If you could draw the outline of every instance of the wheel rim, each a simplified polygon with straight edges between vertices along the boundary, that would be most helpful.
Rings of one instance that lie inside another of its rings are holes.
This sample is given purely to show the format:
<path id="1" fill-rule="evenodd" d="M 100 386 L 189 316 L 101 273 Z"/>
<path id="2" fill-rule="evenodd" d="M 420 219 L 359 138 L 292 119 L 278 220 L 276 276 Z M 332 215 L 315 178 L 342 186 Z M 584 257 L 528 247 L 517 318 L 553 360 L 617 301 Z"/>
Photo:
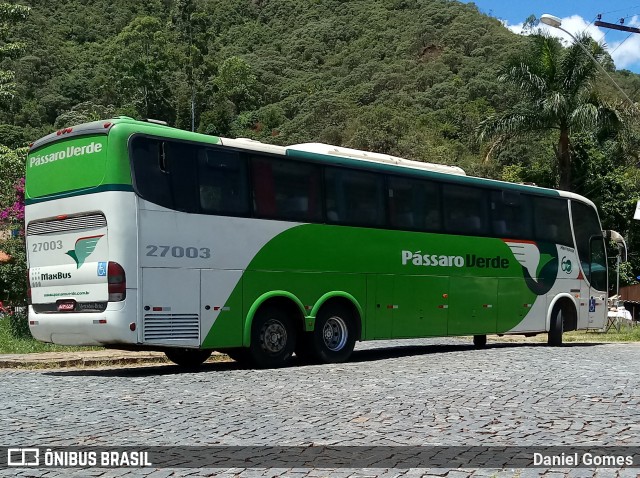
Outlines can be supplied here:
<path id="1" fill-rule="evenodd" d="M 324 343 L 327 349 L 331 351 L 340 351 L 345 345 L 348 338 L 348 329 L 344 320 L 341 317 L 333 316 L 328 319 L 323 328 L 322 334 Z"/>
<path id="2" fill-rule="evenodd" d="M 282 322 L 272 319 L 267 321 L 262 329 L 261 339 L 262 347 L 268 352 L 272 354 L 277 354 L 283 351 L 286 346 L 288 338 L 286 328 Z"/>

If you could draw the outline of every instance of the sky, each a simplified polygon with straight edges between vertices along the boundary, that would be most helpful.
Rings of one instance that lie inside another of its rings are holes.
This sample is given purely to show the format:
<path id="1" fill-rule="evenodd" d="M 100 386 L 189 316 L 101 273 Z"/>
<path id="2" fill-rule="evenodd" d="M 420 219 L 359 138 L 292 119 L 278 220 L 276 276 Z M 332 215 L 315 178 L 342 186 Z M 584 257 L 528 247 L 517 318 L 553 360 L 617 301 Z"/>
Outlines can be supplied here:
<path id="1" fill-rule="evenodd" d="M 524 20 L 532 14 L 538 18 L 545 13 L 561 18 L 563 28 L 575 35 L 585 32 L 592 36 L 596 41 L 603 42 L 613 59 L 617 69 L 626 69 L 640 74 L 640 33 L 631 33 L 614 30 L 593 25 L 597 15 L 602 14 L 601 21 L 618 24 L 623 17 L 625 26 L 640 28 L 640 0 L 610 0 L 606 1 L 584 0 L 475 0 L 473 1 L 481 12 L 499 19 L 512 31 L 520 33 Z M 539 25 L 553 35 L 563 39 L 567 42 L 571 41 L 568 35 L 558 29 L 542 25 Z M 471 3 L 466 0 L 461 0 L 465 3 Z"/>

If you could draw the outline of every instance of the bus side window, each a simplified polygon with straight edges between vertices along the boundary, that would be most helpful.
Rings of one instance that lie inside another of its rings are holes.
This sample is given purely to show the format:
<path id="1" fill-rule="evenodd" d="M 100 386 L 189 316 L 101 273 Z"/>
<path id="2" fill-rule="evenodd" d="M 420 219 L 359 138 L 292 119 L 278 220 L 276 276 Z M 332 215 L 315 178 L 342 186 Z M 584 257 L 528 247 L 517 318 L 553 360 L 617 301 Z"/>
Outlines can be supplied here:
<path id="1" fill-rule="evenodd" d="M 566 199 L 541 197 L 532 197 L 533 206 L 534 226 L 535 239 L 542 241 L 561 244 L 569 246 L 573 246 L 573 240 L 570 227 L 569 217 L 568 202 Z"/>
<path id="2" fill-rule="evenodd" d="M 197 189 L 197 157 L 198 147 L 194 145 L 177 141 L 163 141 L 164 148 L 161 151 L 161 160 L 164 153 L 164 167 L 168 169 L 170 183 L 173 197 L 174 209 L 191 213 L 196 213 L 200 211 Z"/>
<path id="3" fill-rule="evenodd" d="M 167 208 L 174 208 L 173 198 L 169 176 L 166 171 L 162 171 L 160 162 L 161 154 L 161 141 L 143 136 L 136 136 L 131 139 L 130 150 L 134 186 L 136 191 L 143 199 Z"/>
<path id="4" fill-rule="evenodd" d="M 255 212 L 257 216 L 261 217 L 286 220 L 310 222 L 320 222 L 322 213 L 320 199 L 320 170 L 318 166 L 305 163 L 264 156 L 255 156 L 251 158 L 252 168 L 253 192 Z"/>
<path id="5" fill-rule="evenodd" d="M 389 180 L 389 189 L 388 200 L 390 225 L 396 228 L 414 230 L 437 231 L 441 230 L 440 205 L 438 187 L 435 183 L 425 180 L 397 177 L 391 176 Z"/>
<path id="6" fill-rule="evenodd" d="M 211 148 L 200 148 L 198 152 L 199 192 L 199 199 L 202 212 L 208 214 L 217 214 L 247 216 L 249 211 L 247 188 L 247 173 L 246 163 L 237 152 L 227 151 Z"/>
<path id="7" fill-rule="evenodd" d="M 443 187 L 443 197 L 446 231 L 452 233 L 474 235 L 485 235 L 488 233 L 487 194 L 487 190 L 471 187 L 446 184 Z"/>
<path id="8" fill-rule="evenodd" d="M 528 238 L 532 236 L 531 206 L 529 197 L 513 191 L 491 191 L 491 223 L 493 235 L 502 238 Z"/>
<path id="9" fill-rule="evenodd" d="M 383 193 L 384 187 L 384 176 L 373 173 L 362 171 L 344 170 L 337 168 L 327 167 L 325 171 L 325 180 L 327 219 L 331 222 L 360 226 L 379 226 L 385 224 L 384 197 Z"/>

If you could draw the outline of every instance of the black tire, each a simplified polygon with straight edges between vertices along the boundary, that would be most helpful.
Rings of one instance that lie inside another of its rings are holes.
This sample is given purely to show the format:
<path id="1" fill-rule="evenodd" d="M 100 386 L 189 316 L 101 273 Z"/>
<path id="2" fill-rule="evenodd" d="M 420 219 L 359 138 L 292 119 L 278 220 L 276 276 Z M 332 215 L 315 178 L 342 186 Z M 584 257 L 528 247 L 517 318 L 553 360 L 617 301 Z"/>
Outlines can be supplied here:
<path id="1" fill-rule="evenodd" d="M 548 336 L 548 346 L 561 346 L 562 344 L 563 324 L 564 316 L 561 306 L 556 305 L 553 310 L 551 316 L 549 329 Z"/>
<path id="2" fill-rule="evenodd" d="M 249 353 L 254 364 L 259 367 L 272 368 L 283 366 L 291 357 L 295 349 L 296 341 L 296 332 L 292 319 L 284 310 L 274 307 L 264 307 L 259 310 L 253 320 Z"/>
<path id="3" fill-rule="evenodd" d="M 211 356 L 212 352 L 211 350 L 188 349 L 178 348 L 165 350 L 165 354 L 169 360 L 175 364 L 185 368 L 197 368 Z"/>
<path id="4" fill-rule="evenodd" d="M 487 335 L 474 335 L 473 340 L 474 347 L 478 348 L 482 348 L 486 347 L 487 341 Z"/>
<path id="5" fill-rule="evenodd" d="M 313 334 L 312 347 L 316 360 L 322 363 L 339 363 L 347 361 L 350 357 L 354 349 L 356 338 L 356 328 L 355 319 L 350 311 L 345 307 L 336 304 L 323 307 L 316 318 L 315 325 L 315 329 Z"/>

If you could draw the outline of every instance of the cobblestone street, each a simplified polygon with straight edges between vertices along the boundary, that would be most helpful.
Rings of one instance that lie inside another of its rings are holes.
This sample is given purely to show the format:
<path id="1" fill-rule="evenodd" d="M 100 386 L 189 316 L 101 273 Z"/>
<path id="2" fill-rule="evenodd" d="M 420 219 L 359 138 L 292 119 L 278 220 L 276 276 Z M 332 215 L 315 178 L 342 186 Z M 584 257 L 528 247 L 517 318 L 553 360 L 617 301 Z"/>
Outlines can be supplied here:
<path id="1" fill-rule="evenodd" d="M 350 364 L 292 367 L 275 370 L 249 370 L 232 363 L 207 363 L 200 372 L 190 373 L 168 365 L 128 368 L 0 371 L 0 432 L 4 446 L 41 446 L 272 445 L 361 445 L 365 446 L 436 445 L 454 446 L 607 445 L 633 446 L 640 444 L 640 344 L 569 344 L 557 349 L 535 344 L 491 344 L 485 349 L 475 350 L 467 339 L 426 339 L 422 340 L 371 342 L 358 345 Z M 450 478 L 477 477 L 575 477 L 636 476 L 640 469 L 414 469 L 182 469 L 19 470 L 20 476 L 146 476 L 152 478 L 171 476 L 222 476 L 246 478 L 261 476 L 412 477 L 434 475 Z M 17 471 L 4 469 L 0 474 L 14 477 Z"/>

